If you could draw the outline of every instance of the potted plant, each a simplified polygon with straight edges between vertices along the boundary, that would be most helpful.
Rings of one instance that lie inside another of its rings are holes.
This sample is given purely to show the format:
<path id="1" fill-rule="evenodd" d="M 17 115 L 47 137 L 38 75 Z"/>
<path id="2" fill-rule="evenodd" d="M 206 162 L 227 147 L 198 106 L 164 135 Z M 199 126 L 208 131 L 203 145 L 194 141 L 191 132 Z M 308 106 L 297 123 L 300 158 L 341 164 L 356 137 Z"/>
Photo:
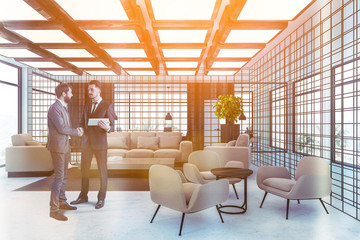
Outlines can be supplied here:
<path id="1" fill-rule="evenodd" d="M 221 142 L 227 142 L 233 140 L 237 138 L 240 131 L 240 124 L 235 124 L 238 120 L 240 115 L 244 113 L 242 99 L 239 97 L 229 94 L 227 95 L 219 95 L 213 107 L 215 110 L 215 114 L 218 118 L 222 119 L 226 119 L 226 124 L 221 124 Z"/>

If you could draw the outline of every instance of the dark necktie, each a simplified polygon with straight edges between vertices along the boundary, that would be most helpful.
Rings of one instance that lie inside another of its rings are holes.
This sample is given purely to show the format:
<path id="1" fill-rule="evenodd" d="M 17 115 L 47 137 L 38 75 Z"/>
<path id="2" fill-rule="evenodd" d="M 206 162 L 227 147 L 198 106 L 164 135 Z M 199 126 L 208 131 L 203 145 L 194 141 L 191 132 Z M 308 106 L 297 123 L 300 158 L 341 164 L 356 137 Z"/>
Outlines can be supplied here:
<path id="1" fill-rule="evenodd" d="M 93 105 L 93 108 L 91 112 L 91 115 L 95 112 L 97 103 L 96 101 Z"/>

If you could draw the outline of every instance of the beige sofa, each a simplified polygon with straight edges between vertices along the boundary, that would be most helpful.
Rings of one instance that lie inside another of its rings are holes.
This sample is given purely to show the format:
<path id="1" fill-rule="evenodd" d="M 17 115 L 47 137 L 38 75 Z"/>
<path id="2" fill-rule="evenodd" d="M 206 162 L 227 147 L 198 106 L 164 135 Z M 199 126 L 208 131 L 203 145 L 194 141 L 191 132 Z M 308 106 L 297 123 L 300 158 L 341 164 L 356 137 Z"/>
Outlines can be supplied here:
<path id="1" fill-rule="evenodd" d="M 135 158 L 174 158 L 176 163 L 180 163 L 187 162 L 188 157 L 192 150 L 192 141 L 182 141 L 182 137 L 180 132 L 114 132 L 108 134 L 108 160 L 112 157 Z M 111 160 L 107 163 L 111 165 Z"/>
<path id="2" fill-rule="evenodd" d="M 213 144 L 212 146 L 208 146 L 203 149 L 216 152 L 220 156 L 221 164 L 222 167 L 226 165 L 227 162 L 232 161 L 239 161 L 243 163 L 244 168 L 248 168 L 250 167 L 251 155 L 251 148 L 249 145 L 249 135 L 245 134 L 240 134 L 237 140 L 234 140 L 227 143 L 221 143 Z"/>
<path id="3" fill-rule="evenodd" d="M 30 134 L 17 134 L 12 136 L 12 146 L 6 148 L 5 153 L 5 157 L 6 169 L 9 177 L 22 176 L 50 175 L 53 171 L 53 165 L 50 153 L 45 146 L 33 139 Z"/>

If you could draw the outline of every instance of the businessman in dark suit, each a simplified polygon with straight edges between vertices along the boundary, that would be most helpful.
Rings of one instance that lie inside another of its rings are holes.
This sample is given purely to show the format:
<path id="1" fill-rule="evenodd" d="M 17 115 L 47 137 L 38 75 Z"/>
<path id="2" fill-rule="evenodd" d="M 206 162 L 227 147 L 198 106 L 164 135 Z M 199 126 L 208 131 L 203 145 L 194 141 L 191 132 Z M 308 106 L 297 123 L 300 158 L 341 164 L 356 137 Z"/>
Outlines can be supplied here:
<path id="1" fill-rule="evenodd" d="M 68 204 L 65 194 L 65 190 L 67 178 L 68 165 L 70 158 L 70 147 L 69 140 L 70 136 L 82 136 L 82 131 L 80 128 L 76 129 L 72 128 L 68 110 L 68 104 L 72 96 L 72 90 L 69 85 L 62 83 L 55 88 L 57 99 L 49 108 L 47 117 L 48 119 L 48 129 L 49 133 L 48 136 L 47 149 L 50 151 L 54 167 L 54 179 L 51 190 L 50 203 L 50 217 L 62 221 L 66 221 L 67 217 L 63 215 L 60 209 L 71 210 L 76 210 L 77 208 Z"/>
<path id="2" fill-rule="evenodd" d="M 98 200 L 95 206 L 96 209 L 102 208 L 105 203 L 105 199 L 107 188 L 107 151 L 108 147 L 107 140 L 107 133 L 114 131 L 114 111 L 112 105 L 101 98 L 101 82 L 94 80 L 88 84 L 88 95 L 91 101 L 85 105 L 80 122 L 80 127 L 85 130 L 82 141 L 81 162 L 81 168 L 82 178 L 81 191 L 79 196 L 76 200 L 71 202 L 71 204 L 78 204 L 88 202 L 89 180 L 89 172 L 93 155 L 95 155 L 99 172 L 100 172 L 100 189 L 98 195 Z M 89 126 L 89 118 L 105 118 L 109 119 L 109 122 L 99 120 L 96 126 Z"/>

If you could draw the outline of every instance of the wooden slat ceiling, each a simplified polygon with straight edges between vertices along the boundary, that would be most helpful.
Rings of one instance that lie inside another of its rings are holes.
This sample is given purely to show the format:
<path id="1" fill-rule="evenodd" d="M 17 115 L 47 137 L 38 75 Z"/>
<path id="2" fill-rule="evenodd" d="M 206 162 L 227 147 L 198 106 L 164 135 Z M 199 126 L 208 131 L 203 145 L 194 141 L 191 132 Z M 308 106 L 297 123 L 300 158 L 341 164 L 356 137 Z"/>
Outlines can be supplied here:
<path id="1" fill-rule="evenodd" d="M 188 73 L 192 71 L 194 75 L 208 75 L 211 71 L 238 72 L 243 65 L 253 57 L 283 30 L 287 27 L 288 23 L 311 5 L 315 1 L 308 1 L 301 9 L 297 9 L 296 15 L 292 19 L 282 20 L 238 20 L 240 14 L 245 8 L 246 4 L 255 0 L 208 0 L 214 5 L 210 19 L 202 20 L 196 19 L 170 20 L 158 19 L 152 0 L 106 0 L 110 1 L 117 1 L 127 16 L 128 20 L 102 20 L 96 19 L 78 20 L 69 14 L 62 5 L 63 0 L 24 0 L 25 3 L 42 16 L 45 20 L 9 20 L 0 18 L 0 39 L 4 39 L 5 44 L 0 42 L 0 54 L 9 57 L 14 57 L 18 62 L 28 63 L 35 62 L 40 66 L 42 62 L 51 62 L 56 64 L 60 67 L 40 67 L 42 71 L 57 72 L 60 76 L 63 71 L 70 71 L 78 75 L 89 74 L 93 71 L 100 72 L 111 72 L 115 75 L 127 74 L 144 75 L 150 71 L 157 75 L 170 75 L 172 71 Z M 24 35 L 31 30 L 45 32 L 50 30 L 66 34 L 67 42 L 53 41 L 49 42 L 30 39 Z M 265 41 L 254 40 L 246 42 L 236 41 L 238 37 L 250 30 L 278 30 Z M 178 41 L 161 41 L 170 34 L 166 31 L 189 32 L 200 36 L 205 32 L 203 41 L 194 40 Z M 123 32 L 131 33 L 137 40 L 117 41 L 115 37 L 113 42 L 98 41 L 102 36 L 96 35 L 99 30 L 107 34 L 119 32 L 121 38 Z M 14 49 L 26 49 L 38 55 L 39 57 L 12 56 L 8 51 Z M 70 51 L 75 49 L 88 51 L 89 56 L 77 55 L 66 55 L 66 51 Z M 193 50 L 194 54 L 187 56 L 168 55 L 167 51 L 184 53 Z M 239 55 L 232 56 L 225 55 L 228 51 L 233 52 L 239 51 Z M 90 63 L 102 63 L 102 67 L 94 67 Z M 241 56 L 243 50 L 250 50 L 253 52 Z M 137 63 L 135 68 L 131 63 Z M 90 66 L 85 66 L 87 61 Z M 226 41 L 232 37 L 232 41 Z M 116 55 L 113 51 L 119 51 Z M 81 67 L 76 63 L 82 63 Z"/>

